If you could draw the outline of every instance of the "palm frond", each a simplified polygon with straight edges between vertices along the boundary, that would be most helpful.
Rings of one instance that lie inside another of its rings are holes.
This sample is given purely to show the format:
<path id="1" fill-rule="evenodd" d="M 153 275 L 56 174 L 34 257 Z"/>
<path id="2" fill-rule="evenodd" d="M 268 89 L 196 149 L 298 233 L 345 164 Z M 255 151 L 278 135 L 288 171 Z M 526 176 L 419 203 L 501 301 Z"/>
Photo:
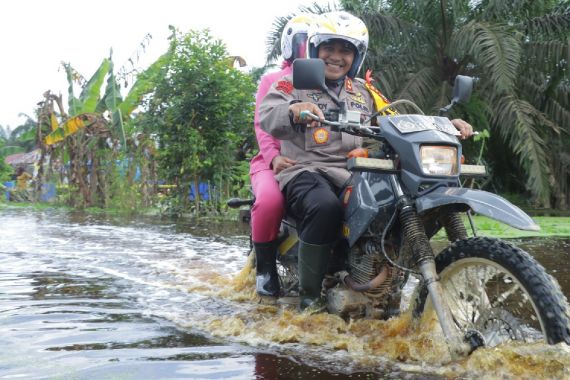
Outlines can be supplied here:
<path id="1" fill-rule="evenodd" d="M 267 54 L 266 61 L 268 63 L 278 59 L 281 54 L 281 50 L 280 43 L 281 35 L 284 28 L 287 23 L 294 15 L 290 15 L 288 16 L 282 16 L 278 17 L 274 20 L 272 24 L 272 28 L 269 33 L 266 39 L 266 50 Z"/>
<path id="2" fill-rule="evenodd" d="M 565 5 L 561 5 L 552 12 L 547 14 L 532 18 L 526 21 L 521 25 L 526 34 L 548 38 L 564 36 L 570 36 L 570 4 Z"/>
<path id="3" fill-rule="evenodd" d="M 374 72 L 378 81 L 377 85 L 384 95 L 390 99 L 397 99 L 400 88 L 403 84 L 402 78 L 403 78 L 411 72 L 409 68 L 405 66 L 392 63 L 393 64 L 387 64 L 383 63 L 382 65 L 375 65 L 369 66 L 378 68 L 378 70 Z"/>
<path id="4" fill-rule="evenodd" d="M 507 1 L 503 0 L 486 0 L 488 1 L 483 1 L 476 5 L 474 12 L 479 15 L 479 19 L 483 21 L 492 21 L 512 19 L 522 15 L 526 15 L 530 11 L 529 6 L 532 7 L 532 3 L 527 0 L 511 0 Z"/>
<path id="5" fill-rule="evenodd" d="M 427 66 L 414 73 L 410 73 L 406 78 L 402 78 L 405 84 L 399 89 L 398 99 L 408 99 L 413 101 L 424 109 L 427 104 L 433 103 L 433 89 L 439 87 L 438 82 L 439 76 L 437 71 L 432 67 Z"/>
<path id="6" fill-rule="evenodd" d="M 323 6 L 316 3 L 316 2 L 309 6 L 303 6 L 299 7 L 299 11 L 289 15 L 276 17 L 272 24 L 272 28 L 269 33 L 266 39 L 266 51 L 267 55 L 266 59 L 266 63 L 269 64 L 279 58 L 281 54 L 281 48 L 280 43 L 281 35 L 286 24 L 291 18 L 300 13 L 305 13 L 320 14 L 338 9 L 334 6 L 329 5 Z"/>
<path id="7" fill-rule="evenodd" d="M 532 41 L 523 44 L 524 60 L 533 66 L 539 67 L 546 72 L 563 69 L 570 71 L 570 37 L 563 40 L 539 41 Z"/>
<path id="8" fill-rule="evenodd" d="M 504 142 L 508 144 L 518 158 L 520 164 L 527 176 L 527 187 L 542 201 L 546 203 L 549 201 L 550 191 L 549 179 L 550 171 L 547 159 L 547 147 L 544 140 L 539 133 L 541 122 L 547 121 L 542 114 L 529 103 L 512 95 L 498 97 L 493 103 L 494 113 L 493 124 Z"/>
<path id="9" fill-rule="evenodd" d="M 568 133 L 570 133 L 570 110 L 566 107 L 563 106 L 554 99 L 555 98 L 550 97 L 546 101 L 543 112 L 552 120 L 559 126 L 563 129 Z"/>
<path id="10" fill-rule="evenodd" d="M 519 64 L 521 57 L 521 48 L 520 41 L 522 36 L 511 28 L 505 25 L 480 22 L 470 22 L 459 29 L 450 42 L 449 51 L 452 58 L 462 59 L 466 51 L 475 64 L 481 67 L 481 75 L 485 75 L 484 79 L 491 81 L 497 93 L 512 92 L 518 72 Z"/>
<path id="11" fill-rule="evenodd" d="M 397 0 L 391 2 L 391 8 L 394 13 L 401 15 L 404 19 L 413 20 L 423 25 L 431 25 L 436 20 L 440 23 L 440 0 L 406 1 L 408 0 Z"/>
<path id="12" fill-rule="evenodd" d="M 552 97 L 556 99 L 564 108 L 570 110 L 570 84 L 568 80 L 562 82 L 552 91 Z"/>
<path id="13" fill-rule="evenodd" d="M 530 103 L 536 105 L 543 103 L 544 99 L 544 94 L 547 82 L 546 75 L 542 72 L 529 67 L 520 78 L 517 84 L 518 92 L 522 97 Z"/>
<path id="14" fill-rule="evenodd" d="M 541 66 L 535 65 L 527 67 L 521 76 L 517 84 L 518 92 L 521 96 L 535 106 L 538 110 L 542 112 L 557 126 L 554 131 L 558 133 L 560 129 L 564 129 L 570 133 L 570 88 L 563 80 L 564 72 L 552 74 L 543 72 Z"/>
<path id="15" fill-rule="evenodd" d="M 356 15 L 363 20 L 369 29 L 371 42 L 385 42 L 392 44 L 413 43 L 422 38 L 423 34 L 418 32 L 418 26 L 394 15 L 394 14 L 384 11 L 372 12 L 367 9 L 364 13 Z"/>

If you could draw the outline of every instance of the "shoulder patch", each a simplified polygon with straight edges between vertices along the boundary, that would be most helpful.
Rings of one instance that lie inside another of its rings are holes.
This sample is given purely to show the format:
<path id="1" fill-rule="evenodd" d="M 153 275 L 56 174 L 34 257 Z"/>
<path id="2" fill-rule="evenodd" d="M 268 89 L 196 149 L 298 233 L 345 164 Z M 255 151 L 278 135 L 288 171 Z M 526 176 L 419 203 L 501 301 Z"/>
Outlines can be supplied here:
<path id="1" fill-rule="evenodd" d="M 276 89 L 286 94 L 291 94 L 294 88 L 293 89 L 293 85 L 290 81 L 286 80 L 281 80 L 277 82 L 277 84 Z"/>

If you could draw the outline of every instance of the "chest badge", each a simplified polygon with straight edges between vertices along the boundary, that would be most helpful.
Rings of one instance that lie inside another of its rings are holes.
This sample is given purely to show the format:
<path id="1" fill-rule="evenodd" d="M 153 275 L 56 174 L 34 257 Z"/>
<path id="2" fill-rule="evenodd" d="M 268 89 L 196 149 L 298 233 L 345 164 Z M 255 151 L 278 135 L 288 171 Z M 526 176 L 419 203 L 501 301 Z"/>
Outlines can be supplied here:
<path id="1" fill-rule="evenodd" d="M 364 96 L 360 93 L 356 93 L 358 94 L 352 95 L 350 97 L 351 99 L 360 104 L 366 104 L 366 102 Z"/>
<path id="2" fill-rule="evenodd" d="M 327 129 L 321 127 L 316 129 L 313 133 L 313 140 L 314 140 L 316 144 L 322 144 L 326 143 L 329 139 L 329 133 Z"/>
<path id="3" fill-rule="evenodd" d="M 315 103 L 319 101 L 321 99 L 322 93 L 308 93 L 307 96 L 312 99 Z"/>

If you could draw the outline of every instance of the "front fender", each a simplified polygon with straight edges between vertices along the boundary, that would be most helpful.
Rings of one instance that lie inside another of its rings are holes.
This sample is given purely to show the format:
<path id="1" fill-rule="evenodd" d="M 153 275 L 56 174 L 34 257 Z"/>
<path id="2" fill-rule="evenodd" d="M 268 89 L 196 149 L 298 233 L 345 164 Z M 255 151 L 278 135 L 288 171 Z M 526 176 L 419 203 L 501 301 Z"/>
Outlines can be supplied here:
<path id="1" fill-rule="evenodd" d="M 532 231 L 539 231 L 540 227 L 523 211 L 500 196 L 485 191 L 462 188 L 448 188 L 440 187 L 431 192 L 416 199 L 416 206 L 417 210 L 420 215 L 425 211 L 449 204 L 466 204 L 475 212 L 486 216 L 511 226 L 518 229 Z"/>

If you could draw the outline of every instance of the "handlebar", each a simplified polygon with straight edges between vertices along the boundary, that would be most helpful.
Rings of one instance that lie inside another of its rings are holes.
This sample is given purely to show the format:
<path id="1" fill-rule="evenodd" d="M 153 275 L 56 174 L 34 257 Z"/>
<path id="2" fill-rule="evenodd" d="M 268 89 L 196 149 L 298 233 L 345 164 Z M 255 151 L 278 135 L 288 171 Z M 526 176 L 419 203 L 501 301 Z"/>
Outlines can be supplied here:
<path id="1" fill-rule="evenodd" d="M 354 111 L 347 111 L 343 114 L 340 114 L 341 119 L 337 122 L 332 121 L 321 118 L 307 110 L 304 110 L 300 112 L 300 119 L 309 118 L 329 126 L 334 127 L 333 130 L 359 135 L 369 136 L 374 134 L 373 130 L 379 131 L 380 127 L 364 126 L 361 125 L 360 116 L 360 112 Z"/>
<path id="2" fill-rule="evenodd" d="M 307 110 L 300 111 L 300 119 L 310 118 L 323 124 L 331 126 L 333 130 L 367 137 L 379 137 L 378 132 L 380 131 L 380 127 L 370 126 L 362 126 L 360 118 L 360 112 L 354 111 L 347 111 L 343 114 L 339 114 L 340 120 L 337 122 L 332 121 L 321 118 Z M 414 103 L 406 100 L 395 101 L 397 102 L 405 102 L 413 105 L 417 107 Z M 480 133 L 473 130 L 473 135 L 477 135 Z M 371 120 L 372 119 L 368 119 L 367 122 Z"/>
<path id="3" fill-rule="evenodd" d="M 252 206 L 254 202 L 254 199 L 245 199 L 233 198 L 227 201 L 227 203 L 228 207 L 233 208 L 238 208 L 242 206 Z"/>

